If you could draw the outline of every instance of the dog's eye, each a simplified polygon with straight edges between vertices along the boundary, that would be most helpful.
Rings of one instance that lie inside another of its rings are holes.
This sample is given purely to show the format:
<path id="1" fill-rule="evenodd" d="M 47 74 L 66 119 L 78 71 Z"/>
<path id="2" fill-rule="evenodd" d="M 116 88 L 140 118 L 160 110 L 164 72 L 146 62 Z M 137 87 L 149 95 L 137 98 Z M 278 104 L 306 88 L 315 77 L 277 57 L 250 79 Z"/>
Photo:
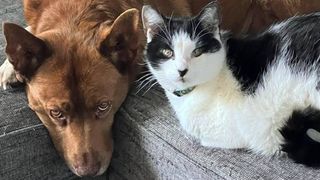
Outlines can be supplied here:
<path id="1" fill-rule="evenodd" d="M 105 101 L 107 102 L 102 102 L 99 106 L 98 104 L 97 111 L 97 116 L 102 116 L 102 115 L 107 113 L 110 112 L 111 108 L 112 110 L 112 105 L 111 101 Z"/>
<path id="2" fill-rule="evenodd" d="M 203 53 L 203 48 L 199 48 L 195 49 L 192 53 L 193 57 L 198 57 L 202 55 Z"/>
<path id="3" fill-rule="evenodd" d="M 66 118 L 63 113 L 62 111 L 58 110 L 51 110 L 50 113 L 51 117 L 55 119 L 61 120 L 62 121 L 66 120 Z"/>
<path id="4" fill-rule="evenodd" d="M 171 58 L 173 55 L 173 51 L 169 49 L 161 49 L 160 51 L 162 55 L 166 57 L 167 58 Z"/>

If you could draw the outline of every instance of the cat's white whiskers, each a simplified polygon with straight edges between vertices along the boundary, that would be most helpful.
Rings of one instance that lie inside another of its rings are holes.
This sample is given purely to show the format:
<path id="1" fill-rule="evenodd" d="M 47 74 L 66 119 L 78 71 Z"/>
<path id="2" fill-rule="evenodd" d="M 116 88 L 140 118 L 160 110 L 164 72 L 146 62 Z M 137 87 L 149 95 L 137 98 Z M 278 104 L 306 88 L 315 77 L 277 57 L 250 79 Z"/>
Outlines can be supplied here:
<path id="1" fill-rule="evenodd" d="M 195 34 L 196 32 L 194 28 L 196 28 L 194 26 L 194 22 L 192 18 L 191 23 L 193 31 L 192 34 L 192 39 L 195 39 Z"/>
<path id="2" fill-rule="evenodd" d="M 164 29 L 163 28 L 163 27 L 157 24 L 158 28 L 164 33 L 165 37 L 164 37 L 158 33 L 156 34 L 162 37 L 168 41 L 169 43 L 171 38 L 171 37 L 169 33 Z"/>
<path id="3" fill-rule="evenodd" d="M 147 78 L 142 81 L 140 82 L 142 83 L 138 83 L 140 84 L 136 87 L 139 89 L 141 89 L 145 87 L 148 83 L 148 82 L 152 80 L 154 78 L 151 76 Z"/>
<path id="4" fill-rule="evenodd" d="M 198 28 L 202 22 L 203 20 L 201 18 L 193 31 L 195 34 Z"/>
<path id="5" fill-rule="evenodd" d="M 136 64 L 139 64 L 137 65 L 143 66 L 147 65 L 147 62 L 141 62 Z"/>
<path id="6" fill-rule="evenodd" d="M 153 76 L 150 77 L 143 81 L 144 84 L 140 87 L 138 87 L 138 89 L 136 93 L 137 94 L 148 85 L 151 83 L 153 83 L 151 82 L 155 80 Z M 144 83 L 145 82 L 147 83 Z"/>
<path id="7" fill-rule="evenodd" d="M 171 41 L 166 37 L 162 36 L 161 34 L 157 33 L 156 35 L 160 37 L 168 43 L 169 42 Z"/>
<path id="8" fill-rule="evenodd" d="M 215 35 L 211 32 L 206 32 L 208 33 L 204 33 L 200 36 L 197 36 L 197 39 L 200 39 L 204 36 L 210 34 L 212 34 Z"/>
<path id="9" fill-rule="evenodd" d="M 152 73 L 148 70 L 144 71 L 143 71 L 138 74 L 143 74 L 150 73 L 150 74 Z"/>
<path id="10" fill-rule="evenodd" d="M 172 39 L 172 37 L 169 30 L 167 25 L 165 24 L 167 23 L 163 23 L 164 27 L 165 27 L 166 33 L 169 39 Z M 171 13 L 171 19 L 172 17 L 173 13 L 172 15 Z M 169 20 L 169 24 L 170 26 L 170 22 Z M 164 33 L 165 33 L 165 32 L 164 31 Z"/>
<path id="11" fill-rule="evenodd" d="M 136 82 L 140 82 L 140 81 L 150 77 L 151 76 L 153 75 L 151 73 L 147 73 L 149 74 L 146 74 L 141 77 L 137 80 L 136 81 Z"/>
<path id="12" fill-rule="evenodd" d="M 171 25 L 171 22 L 173 17 L 173 13 L 172 11 L 169 21 L 169 29 L 170 39 L 172 39 Z"/>
<path id="13" fill-rule="evenodd" d="M 213 34 L 214 36 L 214 32 L 212 32 L 208 29 L 215 26 L 210 26 L 208 27 L 203 29 L 197 34 L 196 38 L 199 39 L 205 35 L 209 34 Z M 207 31 L 206 33 L 202 33 L 206 31 Z"/>
<path id="14" fill-rule="evenodd" d="M 143 84 L 145 82 L 151 79 L 153 75 L 152 74 L 149 74 L 145 75 L 145 76 L 138 79 L 139 80 L 135 82 L 139 83 L 139 86 Z"/>
<path id="15" fill-rule="evenodd" d="M 169 43 L 170 41 L 169 36 L 168 38 L 164 32 L 165 36 L 164 36 L 159 33 L 154 34 L 160 37 L 165 41 L 167 42 L 165 43 Z"/>
<path id="16" fill-rule="evenodd" d="M 155 79 L 154 78 L 155 82 L 143 93 L 143 97 L 151 88 L 152 90 L 152 86 L 153 88 L 157 83 L 158 85 L 158 81 Z"/>

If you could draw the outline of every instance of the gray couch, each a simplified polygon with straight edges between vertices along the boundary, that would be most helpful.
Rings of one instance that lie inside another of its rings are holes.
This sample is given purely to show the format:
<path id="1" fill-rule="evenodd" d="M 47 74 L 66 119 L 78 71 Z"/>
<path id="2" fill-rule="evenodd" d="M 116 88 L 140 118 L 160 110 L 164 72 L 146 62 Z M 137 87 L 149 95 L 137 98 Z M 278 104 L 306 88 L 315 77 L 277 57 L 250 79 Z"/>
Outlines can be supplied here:
<path id="1" fill-rule="evenodd" d="M 198 142 L 185 134 L 181 129 L 160 88 L 156 87 L 149 91 L 144 95 L 135 93 L 137 89 L 133 88 L 126 101 L 118 113 L 115 121 L 114 130 L 115 147 L 112 161 L 107 173 L 99 177 L 86 179 L 177 179 L 183 180 L 188 179 L 320 179 L 320 170 L 312 169 L 293 163 L 285 157 L 274 156 L 270 158 L 254 155 L 243 150 L 231 150 L 213 149 L 201 147 Z M 36 116 L 28 107 L 24 91 L 22 86 L 18 86 L 6 91 L 0 90 L 0 179 L 6 180 L 25 179 L 33 180 L 38 179 L 79 179 L 71 173 L 56 152 L 46 130 Z M 22 6 L 20 0 L 0 0 L 0 21 L 9 21 L 24 25 L 24 20 L 22 14 Z M 3 37 L 0 37 L 0 64 L 5 58 Z"/>

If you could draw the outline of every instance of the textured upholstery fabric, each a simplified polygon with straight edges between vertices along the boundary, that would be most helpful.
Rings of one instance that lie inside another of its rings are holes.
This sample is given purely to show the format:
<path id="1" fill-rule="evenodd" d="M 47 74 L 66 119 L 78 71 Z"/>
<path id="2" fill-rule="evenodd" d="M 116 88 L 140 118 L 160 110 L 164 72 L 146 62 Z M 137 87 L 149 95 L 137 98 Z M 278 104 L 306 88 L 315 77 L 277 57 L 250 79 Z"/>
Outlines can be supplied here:
<path id="1" fill-rule="evenodd" d="M 114 127 L 114 135 L 115 147 L 112 162 L 107 174 L 93 179 L 110 179 L 114 180 L 125 179 L 136 180 L 149 179 L 199 179 L 203 180 L 210 179 L 315 179 L 320 179 L 320 170 L 312 169 L 293 163 L 285 157 L 276 156 L 271 158 L 254 155 L 243 150 L 231 150 L 213 149 L 201 147 L 196 141 L 185 134 L 181 129 L 162 91 L 157 87 L 144 94 L 136 94 L 137 90 L 133 89 L 117 115 Z M 32 180 L 41 179 L 78 179 L 68 169 L 61 158 L 57 154 L 44 127 L 32 111 L 28 107 L 23 87 L 20 86 L 7 91 L 0 90 L 0 180 L 28 179 Z M 0 21 L 9 21 L 23 25 L 23 19 L 20 0 L 0 0 Z M 0 37 L 0 64 L 4 59 L 4 39 Z"/>

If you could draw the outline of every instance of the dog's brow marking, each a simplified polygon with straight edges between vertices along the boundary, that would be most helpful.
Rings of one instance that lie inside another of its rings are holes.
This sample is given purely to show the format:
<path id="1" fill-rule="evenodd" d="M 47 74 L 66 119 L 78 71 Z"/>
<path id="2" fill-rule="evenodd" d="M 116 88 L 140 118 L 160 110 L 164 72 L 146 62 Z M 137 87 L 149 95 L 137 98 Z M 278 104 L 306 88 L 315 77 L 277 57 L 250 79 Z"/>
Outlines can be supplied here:
<path id="1" fill-rule="evenodd" d="M 8 133 L 4 132 L 1 136 L 0 134 L 0 138 L 4 137 L 8 135 L 21 132 L 31 129 L 35 130 L 35 128 L 45 126 L 42 124 L 38 124 L 36 125 L 35 125 L 19 129 L 12 131 Z"/>
<path id="2" fill-rule="evenodd" d="M 319 143 L 320 143 L 320 132 L 314 129 L 308 129 L 306 133 L 308 137 L 309 137 L 313 140 Z"/>
<path id="3" fill-rule="evenodd" d="M 20 46 L 19 44 L 16 49 L 17 51 L 17 52 L 21 50 L 22 48 L 21 44 Z"/>

